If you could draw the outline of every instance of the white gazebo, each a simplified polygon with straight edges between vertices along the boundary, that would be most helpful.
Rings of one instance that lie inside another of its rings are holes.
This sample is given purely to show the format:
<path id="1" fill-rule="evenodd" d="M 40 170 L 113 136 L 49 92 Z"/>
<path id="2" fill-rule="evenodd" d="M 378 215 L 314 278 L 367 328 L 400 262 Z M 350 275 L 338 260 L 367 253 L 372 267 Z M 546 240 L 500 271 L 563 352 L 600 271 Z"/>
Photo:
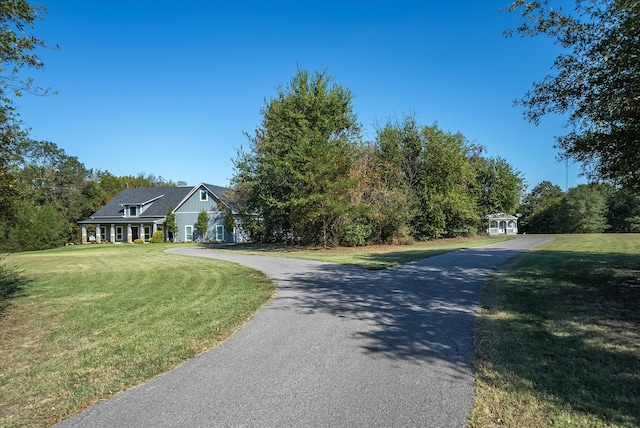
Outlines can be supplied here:
<path id="1" fill-rule="evenodd" d="M 486 216 L 486 218 L 489 222 L 489 227 L 487 231 L 489 235 L 516 235 L 518 232 L 517 223 L 519 216 L 515 216 L 509 215 L 502 213 L 497 213 Z"/>

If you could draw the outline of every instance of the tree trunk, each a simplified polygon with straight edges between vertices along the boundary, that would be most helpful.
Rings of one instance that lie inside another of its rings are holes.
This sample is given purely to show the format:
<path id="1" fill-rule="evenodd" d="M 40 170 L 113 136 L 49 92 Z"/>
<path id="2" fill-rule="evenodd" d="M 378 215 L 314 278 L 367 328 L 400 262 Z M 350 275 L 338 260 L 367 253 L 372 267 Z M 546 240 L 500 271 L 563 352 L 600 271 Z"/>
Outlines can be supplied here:
<path id="1" fill-rule="evenodd" d="M 326 216 L 323 216 L 323 244 L 325 251 L 327 248 L 327 221 Z"/>

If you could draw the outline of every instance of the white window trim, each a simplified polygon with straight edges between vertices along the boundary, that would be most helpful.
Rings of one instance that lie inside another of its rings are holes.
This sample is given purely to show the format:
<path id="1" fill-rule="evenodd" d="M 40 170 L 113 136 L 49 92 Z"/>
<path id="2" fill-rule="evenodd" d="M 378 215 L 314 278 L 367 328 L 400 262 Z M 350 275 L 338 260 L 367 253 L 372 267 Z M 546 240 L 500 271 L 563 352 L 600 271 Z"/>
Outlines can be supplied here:
<path id="1" fill-rule="evenodd" d="M 204 189 L 201 189 L 199 192 L 199 200 L 202 202 L 204 202 L 208 201 L 208 191 Z M 204 199 L 203 197 L 204 194 Z"/>
<path id="2" fill-rule="evenodd" d="M 216 240 L 219 241 L 224 241 L 225 236 L 224 225 L 216 225 Z M 222 231 L 221 234 L 222 238 L 220 240 L 219 237 L 219 233 L 220 229 Z"/>
<path id="3" fill-rule="evenodd" d="M 141 206 L 139 205 L 127 205 L 127 217 L 130 218 L 138 218 L 141 212 Z M 131 208 L 134 208 L 135 210 L 135 215 L 131 215 Z"/>
<path id="4" fill-rule="evenodd" d="M 193 226 L 189 225 L 186 225 L 185 228 L 185 242 L 192 242 L 193 240 Z M 191 230 L 190 235 L 191 233 L 191 238 L 189 239 L 187 238 L 189 234 L 187 231 L 189 229 Z"/>

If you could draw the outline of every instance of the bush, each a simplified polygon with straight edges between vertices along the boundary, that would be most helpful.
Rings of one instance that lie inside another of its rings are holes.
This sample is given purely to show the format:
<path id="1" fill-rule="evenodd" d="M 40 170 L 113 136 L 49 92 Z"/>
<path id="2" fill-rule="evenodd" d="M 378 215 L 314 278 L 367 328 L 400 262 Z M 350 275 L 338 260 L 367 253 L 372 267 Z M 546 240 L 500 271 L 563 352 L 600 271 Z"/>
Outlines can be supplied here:
<path id="1" fill-rule="evenodd" d="M 353 221 L 348 221 L 344 226 L 344 236 L 343 241 L 346 246 L 362 246 L 366 245 L 367 239 L 370 235 L 370 226 Z"/>
<path id="2" fill-rule="evenodd" d="M 391 245 L 412 245 L 415 243 L 415 239 L 410 235 L 407 226 L 401 228 L 395 233 L 394 233 L 390 241 Z"/>
<path id="3" fill-rule="evenodd" d="M 156 231 L 149 240 L 150 243 L 163 243 L 165 240 L 165 236 L 163 231 Z"/>
<path id="4" fill-rule="evenodd" d="M 138 238 L 140 239 L 135 239 L 134 242 L 136 244 L 142 244 L 144 243 L 144 239 Z"/>

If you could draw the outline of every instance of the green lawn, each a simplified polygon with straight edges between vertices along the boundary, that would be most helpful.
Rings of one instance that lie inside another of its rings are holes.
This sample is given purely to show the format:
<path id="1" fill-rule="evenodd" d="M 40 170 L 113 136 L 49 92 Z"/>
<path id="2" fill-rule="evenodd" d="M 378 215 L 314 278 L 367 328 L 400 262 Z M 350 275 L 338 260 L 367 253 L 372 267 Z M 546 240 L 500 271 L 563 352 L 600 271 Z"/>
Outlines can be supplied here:
<path id="1" fill-rule="evenodd" d="M 151 379 L 224 340 L 275 294 L 275 285 L 261 274 L 239 266 L 213 260 L 164 254 L 165 244 L 137 245 L 113 245 L 105 244 L 17 254 L 7 257 L 6 262 L 19 266 L 30 281 L 12 299 L 0 318 L 0 426 L 47 426 L 113 394 Z"/>
<path id="2" fill-rule="evenodd" d="M 11 255 L 5 261 L 20 266 L 29 282 L 14 296 L 0 318 L 0 426 L 46 426 L 129 387 L 143 383 L 224 340 L 276 293 L 273 283 L 254 271 L 209 259 L 190 258 L 162 253 L 167 245 L 112 245 L 106 244 Z M 503 426 L 640 426 L 640 247 L 640 235 L 603 235 L 558 236 L 552 243 L 510 261 L 485 287 L 476 330 L 476 405 L 469 425 L 476 427 Z M 378 270 L 456 249 L 496 242 L 480 240 L 445 240 L 403 247 L 373 247 L 326 250 L 303 250 L 278 247 L 242 248 L 246 252 L 338 262 Z"/>
<path id="3" fill-rule="evenodd" d="M 559 235 L 554 242 L 511 261 L 485 287 L 476 328 L 476 402 L 470 425 L 474 427 L 506 426 L 511 427 L 639 427 L 640 420 L 640 234 L 600 234 L 596 235 Z"/>
<path id="4" fill-rule="evenodd" d="M 441 239 L 416 243 L 412 245 L 386 245 L 359 247 L 341 247 L 325 249 L 318 249 L 300 248 L 281 245 L 240 245 L 231 247 L 227 246 L 212 246 L 218 250 L 238 252 L 245 254 L 263 255 L 311 260 L 358 266 L 371 270 L 379 270 L 388 268 L 462 249 L 495 243 L 511 239 L 507 237 L 472 237 L 466 238 Z"/>

